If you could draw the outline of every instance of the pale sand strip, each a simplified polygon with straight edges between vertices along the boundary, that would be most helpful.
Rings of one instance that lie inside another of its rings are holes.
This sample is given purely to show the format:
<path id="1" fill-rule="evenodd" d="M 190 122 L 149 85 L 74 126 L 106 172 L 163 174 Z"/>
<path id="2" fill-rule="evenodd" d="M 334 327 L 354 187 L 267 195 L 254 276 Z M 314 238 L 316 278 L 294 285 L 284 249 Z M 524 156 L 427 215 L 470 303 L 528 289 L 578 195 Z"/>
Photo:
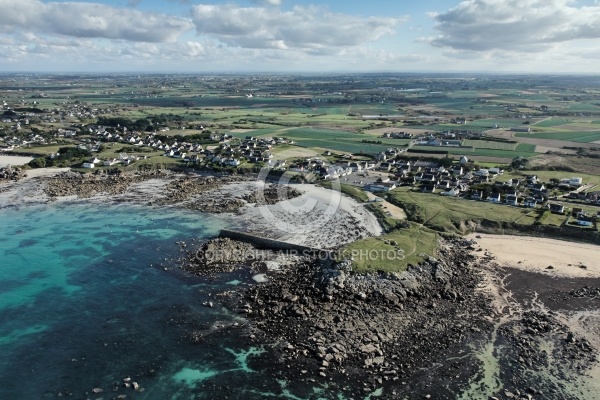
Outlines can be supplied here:
<path id="1" fill-rule="evenodd" d="M 4 155 L 0 155 L 0 167 L 5 167 L 9 165 L 14 166 L 18 166 L 26 164 L 34 158 L 30 157 L 24 156 Z"/>
<path id="2" fill-rule="evenodd" d="M 61 168 L 50 167 L 46 168 L 42 168 L 34 169 L 27 170 L 25 179 L 28 179 L 38 177 L 44 177 L 53 176 L 63 172 L 66 172 L 70 170 L 70 168 Z"/>
<path id="3" fill-rule="evenodd" d="M 600 277 L 600 246 L 596 245 L 552 239 L 524 236 L 477 234 L 468 235 L 468 238 L 476 241 L 484 251 L 491 253 L 499 264 L 508 266 L 528 271 L 542 273 L 558 277 Z M 554 269 L 547 269 L 550 265 Z"/>

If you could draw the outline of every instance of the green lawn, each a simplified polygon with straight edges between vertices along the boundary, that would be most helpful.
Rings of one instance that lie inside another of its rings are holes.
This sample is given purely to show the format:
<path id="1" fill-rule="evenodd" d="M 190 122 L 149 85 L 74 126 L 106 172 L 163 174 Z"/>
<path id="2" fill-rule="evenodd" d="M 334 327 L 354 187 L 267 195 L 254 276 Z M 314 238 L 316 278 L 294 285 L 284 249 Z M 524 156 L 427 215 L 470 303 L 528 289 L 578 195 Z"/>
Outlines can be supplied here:
<path id="1" fill-rule="evenodd" d="M 156 167 L 160 165 L 171 165 L 184 164 L 183 160 L 157 155 L 159 156 L 153 156 L 146 159 L 138 161 L 124 168 L 128 170 L 137 169 L 143 166 Z"/>
<path id="2" fill-rule="evenodd" d="M 353 259 L 353 270 L 359 272 L 370 272 L 379 271 L 396 272 L 405 270 L 408 264 L 416 265 L 428 256 L 434 256 L 438 243 L 438 234 L 431 230 L 412 223 L 408 228 L 399 229 L 383 236 L 365 239 L 354 242 L 342 249 L 342 255 Z M 396 245 L 390 244 L 391 241 L 396 241 Z"/>
<path id="3" fill-rule="evenodd" d="M 567 215 L 557 214 L 551 213 L 551 212 L 547 210 L 543 212 L 543 213 L 538 219 L 539 223 L 542 223 L 543 225 L 556 226 L 561 226 L 565 221 L 568 217 Z"/>

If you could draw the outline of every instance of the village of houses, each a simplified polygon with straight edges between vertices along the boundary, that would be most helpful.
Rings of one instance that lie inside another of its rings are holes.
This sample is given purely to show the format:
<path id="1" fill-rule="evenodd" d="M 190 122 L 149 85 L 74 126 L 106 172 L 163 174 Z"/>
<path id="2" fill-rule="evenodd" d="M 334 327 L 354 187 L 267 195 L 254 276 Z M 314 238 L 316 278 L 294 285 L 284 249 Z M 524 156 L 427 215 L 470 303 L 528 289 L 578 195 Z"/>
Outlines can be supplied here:
<path id="1" fill-rule="evenodd" d="M 65 129 L 58 129 L 50 141 L 39 134 L 33 133 L 4 138 L 5 146 L 0 150 L 9 151 L 30 145 L 48 145 L 62 139 L 76 140 L 79 148 L 98 153 L 106 143 L 121 143 L 137 148 L 158 151 L 163 155 L 192 165 L 199 164 L 208 167 L 220 166 L 236 168 L 243 164 L 284 171 L 313 179 L 340 179 L 345 183 L 359 187 L 370 192 L 388 192 L 400 186 L 410 186 L 421 192 L 518 207 L 535 208 L 545 207 L 554 213 L 563 214 L 567 211 L 556 196 L 551 196 L 546 182 L 540 182 L 534 174 L 522 179 L 502 179 L 503 172 L 501 168 L 473 169 L 469 159 L 464 155 L 450 167 L 446 168 L 433 161 L 412 161 L 402 158 L 407 148 L 390 148 L 371 157 L 364 156 L 341 155 L 332 163 L 327 161 L 332 154 L 327 151 L 323 158 L 315 157 L 276 160 L 273 150 L 276 146 L 295 143 L 283 137 L 270 138 L 247 136 L 243 139 L 238 139 L 228 134 L 210 133 L 208 138 L 211 144 L 202 144 L 185 141 L 185 137 L 176 137 L 164 142 L 156 137 L 170 128 L 165 127 L 156 132 L 129 132 L 124 128 L 118 130 L 96 125 L 88 125 L 89 138 L 79 138 L 82 126 Z M 382 137 L 412 140 L 409 145 L 422 145 L 446 147 L 461 147 L 461 138 L 486 135 L 478 132 L 462 131 L 422 135 L 415 138 L 412 134 L 403 132 L 387 133 Z M 561 200 L 600 206 L 600 191 L 586 191 L 587 187 L 580 177 L 558 181 L 558 187 L 566 193 Z M 146 155 L 135 155 L 122 152 L 117 157 L 101 159 L 94 157 L 84 162 L 81 167 L 87 169 L 120 165 L 129 165 L 147 157 Z M 572 212 L 580 226 L 592 226 L 600 214 L 592 215 L 583 211 L 578 207 L 573 207 Z M 17 133 L 29 123 L 27 114 L 22 114 L 5 122 L 14 122 L 13 131 Z M 92 115 L 99 110 L 92 110 L 73 105 L 69 111 L 73 116 Z M 482 184 L 487 184 L 493 189 L 485 191 L 474 189 Z M 52 116 L 44 116 L 48 121 L 53 123 Z M 516 128 L 524 131 L 530 128 Z"/>
<path id="2" fill-rule="evenodd" d="M 164 152 L 164 156 L 180 159 L 188 163 L 202 163 L 206 166 L 215 165 L 237 167 L 244 163 L 281 171 L 311 179 L 339 179 L 344 183 L 360 187 L 365 191 L 383 193 L 391 191 L 400 186 L 410 186 L 415 190 L 436 195 L 461 198 L 467 200 L 485 201 L 496 204 L 535 209 L 546 208 L 557 214 L 565 214 L 567 210 L 563 202 L 574 202 L 571 212 L 579 226 L 591 226 L 600 215 L 600 210 L 594 215 L 582 210 L 577 204 L 600 205 L 600 191 L 593 191 L 579 176 L 560 180 L 554 185 L 565 195 L 559 198 L 547 187 L 549 183 L 540 181 L 536 175 L 528 175 L 521 179 L 514 178 L 502 179 L 504 172 L 501 168 L 482 168 L 472 169 L 473 164 L 466 156 L 462 156 L 449 167 L 443 167 L 436 161 L 411 161 L 403 157 L 406 148 L 390 148 L 371 157 L 358 157 L 346 154 L 336 157 L 334 162 L 329 162 L 331 152 L 327 151 L 320 157 L 309 157 L 277 160 L 274 156 L 273 150 L 277 145 L 295 143 L 283 137 L 270 138 L 247 136 L 243 139 L 236 139 L 230 135 L 212 133 L 209 138 L 216 144 L 203 147 L 199 144 L 176 140 L 168 145 L 155 138 L 156 132 L 143 137 L 138 134 L 111 134 L 102 127 L 95 126 L 90 129 L 101 141 L 95 142 L 91 149 L 106 141 L 117 141 L 140 147 L 147 147 Z M 104 160 L 93 159 L 83 165 L 84 168 L 92 168 L 96 165 L 110 166 L 121 163 L 127 165 L 140 158 L 121 153 L 119 158 Z M 476 190 L 482 184 L 487 184 L 489 190 Z"/>

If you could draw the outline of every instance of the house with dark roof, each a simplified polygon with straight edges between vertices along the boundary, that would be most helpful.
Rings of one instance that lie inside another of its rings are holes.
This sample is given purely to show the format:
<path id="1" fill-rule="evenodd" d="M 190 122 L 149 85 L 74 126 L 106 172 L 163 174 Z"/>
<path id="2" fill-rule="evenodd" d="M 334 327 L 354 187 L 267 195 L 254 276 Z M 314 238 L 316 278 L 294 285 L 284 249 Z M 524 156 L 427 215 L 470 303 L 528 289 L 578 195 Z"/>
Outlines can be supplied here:
<path id="1" fill-rule="evenodd" d="M 496 203 L 500 203 L 501 199 L 501 194 L 499 193 L 492 193 L 486 200 L 486 201 Z"/>
<path id="2" fill-rule="evenodd" d="M 518 200 L 519 200 L 517 195 L 508 195 L 505 200 L 505 204 L 515 206 L 519 205 L 518 204 Z"/>
<path id="3" fill-rule="evenodd" d="M 531 197 L 527 198 L 526 198 L 523 203 L 523 206 L 530 208 L 535 208 L 537 204 L 537 200 Z"/>

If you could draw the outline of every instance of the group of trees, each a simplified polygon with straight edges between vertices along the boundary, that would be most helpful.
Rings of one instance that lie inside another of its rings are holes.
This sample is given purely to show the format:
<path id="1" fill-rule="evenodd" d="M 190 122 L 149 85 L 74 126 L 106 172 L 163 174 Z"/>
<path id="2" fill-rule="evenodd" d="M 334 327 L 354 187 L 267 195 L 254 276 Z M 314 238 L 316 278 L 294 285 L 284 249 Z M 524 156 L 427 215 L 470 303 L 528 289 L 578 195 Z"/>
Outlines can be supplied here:
<path id="1" fill-rule="evenodd" d="M 154 131 L 157 126 L 163 126 L 172 122 L 181 123 L 184 119 L 181 115 L 169 114 L 163 114 L 155 115 L 144 118 L 133 120 L 123 117 L 102 117 L 98 118 L 97 123 L 99 125 L 111 127 L 115 128 L 120 127 L 124 127 L 129 130 L 146 131 Z"/>
<path id="2" fill-rule="evenodd" d="M 29 166 L 33 168 L 56 167 L 69 167 L 82 162 L 92 156 L 92 153 L 88 150 L 75 147 L 60 147 L 58 153 L 58 155 L 54 157 L 38 157 L 29 162 Z"/>

